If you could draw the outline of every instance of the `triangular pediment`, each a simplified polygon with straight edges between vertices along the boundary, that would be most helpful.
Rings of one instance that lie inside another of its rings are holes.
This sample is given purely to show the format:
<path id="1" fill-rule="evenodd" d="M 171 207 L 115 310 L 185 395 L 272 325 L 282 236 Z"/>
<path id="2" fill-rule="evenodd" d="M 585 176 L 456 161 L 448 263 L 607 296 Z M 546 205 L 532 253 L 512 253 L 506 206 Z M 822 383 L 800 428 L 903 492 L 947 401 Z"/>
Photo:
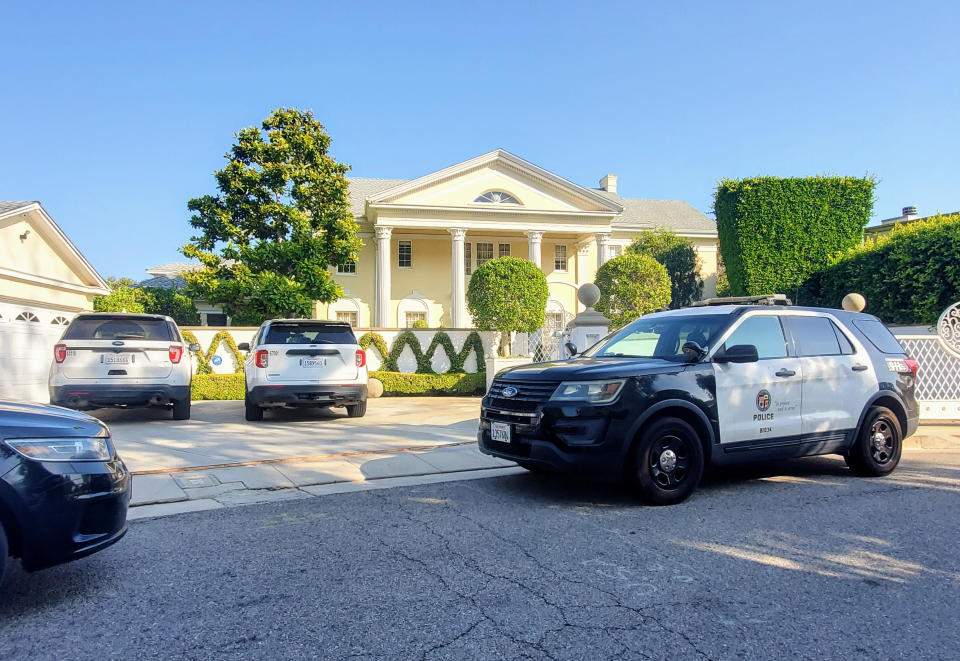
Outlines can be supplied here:
<path id="1" fill-rule="evenodd" d="M 500 149 L 487 154 L 379 192 L 367 199 L 370 204 L 424 207 L 467 208 L 482 211 L 517 211 L 618 214 L 623 207 L 595 191 L 579 186 Z M 506 202 L 486 202 L 477 200 L 487 194 L 501 200 L 500 193 L 507 193 Z"/>

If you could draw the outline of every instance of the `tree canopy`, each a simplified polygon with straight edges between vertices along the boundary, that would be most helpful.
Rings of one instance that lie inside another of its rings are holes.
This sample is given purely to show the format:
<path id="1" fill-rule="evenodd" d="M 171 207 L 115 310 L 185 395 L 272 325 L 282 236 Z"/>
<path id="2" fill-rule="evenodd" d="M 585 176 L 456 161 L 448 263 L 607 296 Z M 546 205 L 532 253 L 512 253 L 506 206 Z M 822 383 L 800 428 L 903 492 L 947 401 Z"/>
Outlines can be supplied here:
<path id="1" fill-rule="evenodd" d="M 675 232 L 665 229 L 658 229 L 642 232 L 636 236 L 627 251 L 650 256 L 664 266 L 671 282 L 671 308 L 684 307 L 699 299 L 702 293 L 703 282 L 700 276 L 700 261 L 693 243 L 687 238 L 678 236 Z"/>
<path id="2" fill-rule="evenodd" d="M 467 292 L 468 309 L 478 330 L 492 330 L 501 332 L 500 355 L 507 355 L 510 332 L 535 332 L 544 325 L 547 299 L 549 294 L 546 279 L 542 271 L 530 260 L 512 257 L 502 257 L 482 263 L 472 274 Z"/>
<path id="3" fill-rule="evenodd" d="M 604 263 L 598 270 L 595 282 L 602 295 L 594 308 L 610 319 L 613 327 L 620 327 L 644 314 L 658 310 L 668 306 L 671 300 L 671 283 L 665 267 L 649 255 L 629 252 Z"/>
<path id="4" fill-rule="evenodd" d="M 175 320 L 178 325 L 198 325 L 200 321 L 199 314 L 191 299 L 174 289 L 152 288 L 136 288 L 119 286 L 106 296 L 94 297 L 93 306 L 95 312 L 120 312 L 158 314 L 169 316 Z"/>
<path id="5" fill-rule="evenodd" d="M 329 157 L 330 136 L 309 110 L 277 109 L 259 127 L 249 127 L 237 133 L 225 167 L 215 173 L 218 193 L 191 199 L 187 207 L 194 213 L 189 223 L 200 232 L 181 249 L 185 256 L 199 260 L 204 268 L 185 274 L 188 294 L 218 305 L 238 324 L 256 325 L 272 317 L 311 317 L 314 301 L 332 302 L 343 294 L 327 267 L 354 261 L 362 244 L 357 234 L 358 227 L 350 211 L 346 176 L 349 167 Z"/>

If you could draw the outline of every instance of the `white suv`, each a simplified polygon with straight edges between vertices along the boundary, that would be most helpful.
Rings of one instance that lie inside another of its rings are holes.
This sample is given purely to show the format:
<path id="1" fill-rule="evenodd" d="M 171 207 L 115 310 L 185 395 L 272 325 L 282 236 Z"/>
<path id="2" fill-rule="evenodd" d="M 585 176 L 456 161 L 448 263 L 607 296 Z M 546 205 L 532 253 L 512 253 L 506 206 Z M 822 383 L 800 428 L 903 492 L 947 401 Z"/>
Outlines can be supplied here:
<path id="1" fill-rule="evenodd" d="M 116 406 L 130 407 L 143 406 L 166 407 L 172 408 L 174 420 L 190 419 L 191 399 L 192 361 L 188 352 L 200 349 L 198 345 L 186 345 L 174 320 L 160 315 L 117 313 L 91 313 L 79 315 L 72 321 L 55 347 L 48 381 L 51 404 L 82 410 Z"/>
<path id="2" fill-rule="evenodd" d="M 264 408 L 281 407 L 322 407 L 345 406 L 349 417 L 362 417 L 366 412 L 367 389 L 366 353 L 360 348 L 348 323 L 297 319 L 266 321 L 260 326 L 251 343 L 240 343 L 237 348 L 249 352 L 244 364 L 245 384 L 245 416 L 248 421 L 263 420 Z"/>

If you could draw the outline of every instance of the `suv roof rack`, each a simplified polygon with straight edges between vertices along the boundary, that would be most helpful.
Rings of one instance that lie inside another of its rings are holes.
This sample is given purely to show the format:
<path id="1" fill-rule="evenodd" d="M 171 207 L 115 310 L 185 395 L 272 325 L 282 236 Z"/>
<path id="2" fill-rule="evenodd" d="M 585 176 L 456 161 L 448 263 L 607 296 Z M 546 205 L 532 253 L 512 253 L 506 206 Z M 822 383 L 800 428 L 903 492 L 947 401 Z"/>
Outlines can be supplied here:
<path id="1" fill-rule="evenodd" d="M 767 295 L 732 297 L 720 297 L 707 299 L 693 303 L 692 307 L 726 305 L 775 305 L 788 306 L 792 305 L 791 300 L 787 298 L 785 294 L 769 294 Z"/>

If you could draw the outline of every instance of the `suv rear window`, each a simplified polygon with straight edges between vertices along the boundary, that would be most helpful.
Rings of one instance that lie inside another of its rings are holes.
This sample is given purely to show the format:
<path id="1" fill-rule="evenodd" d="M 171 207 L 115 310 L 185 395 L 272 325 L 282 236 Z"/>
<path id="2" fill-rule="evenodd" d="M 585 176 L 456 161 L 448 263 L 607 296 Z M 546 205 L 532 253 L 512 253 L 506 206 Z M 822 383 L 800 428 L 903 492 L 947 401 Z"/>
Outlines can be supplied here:
<path id="1" fill-rule="evenodd" d="M 81 316 L 74 319 L 64 335 L 64 339 L 69 340 L 146 340 L 169 341 L 174 340 L 170 325 L 165 320 L 161 319 L 130 317 L 85 317 Z"/>
<path id="2" fill-rule="evenodd" d="M 356 339 L 349 325 L 332 325 L 276 323 L 270 325 L 263 344 L 274 345 L 309 344 L 356 344 Z"/>
<path id="3" fill-rule="evenodd" d="M 906 352 L 898 341 L 886 327 L 881 322 L 872 320 L 855 320 L 853 323 L 880 352 L 891 354 L 901 354 Z"/>

